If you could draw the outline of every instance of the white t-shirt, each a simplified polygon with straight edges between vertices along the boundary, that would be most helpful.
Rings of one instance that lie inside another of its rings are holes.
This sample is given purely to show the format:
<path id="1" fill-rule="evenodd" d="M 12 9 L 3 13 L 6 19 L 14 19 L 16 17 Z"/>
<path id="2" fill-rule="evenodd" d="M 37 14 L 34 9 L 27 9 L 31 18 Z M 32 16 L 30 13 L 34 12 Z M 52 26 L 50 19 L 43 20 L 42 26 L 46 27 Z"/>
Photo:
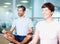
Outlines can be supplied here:
<path id="1" fill-rule="evenodd" d="M 39 31 L 40 43 L 41 44 L 57 44 L 57 39 L 58 31 L 60 31 L 60 23 L 56 22 L 58 21 L 53 21 L 49 23 L 47 23 L 44 21 L 40 22 L 38 22 L 36 26 L 36 29 L 40 30 Z"/>
<path id="2" fill-rule="evenodd" d="M 26 36 L 27 34 L 27 32 L 31 26 L 32 28 L 33 26 L 31 19 L 25 17 L 23 18 L 19 18 L 13 21 L 12 26 L 12 27 L 16 27 L 16 29 L 17 35 Z"/>

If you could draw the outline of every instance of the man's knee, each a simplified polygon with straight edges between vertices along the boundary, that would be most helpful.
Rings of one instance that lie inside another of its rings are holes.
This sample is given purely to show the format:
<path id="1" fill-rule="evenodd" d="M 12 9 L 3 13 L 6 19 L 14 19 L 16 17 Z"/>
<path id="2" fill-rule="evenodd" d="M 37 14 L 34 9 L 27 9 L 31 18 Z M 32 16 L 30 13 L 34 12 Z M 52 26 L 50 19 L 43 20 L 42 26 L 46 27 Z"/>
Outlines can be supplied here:
<path id="1" fill-rule="evenodd" d="M 32 38 L 32 35 L 27 35 L 28 40 L 29 39 Z"/>
<path id="2" fill-rule="evenodd" d="M 12 37 L 7 35 L 8 34 L 4 34 L 4 36 L 6 39 L 10 39 Z"/>
<path id="3" fill-rule="evenodd" d="M 7 38 L 8 37 L 7 34 L 4 34 L 4 37 Z"/>

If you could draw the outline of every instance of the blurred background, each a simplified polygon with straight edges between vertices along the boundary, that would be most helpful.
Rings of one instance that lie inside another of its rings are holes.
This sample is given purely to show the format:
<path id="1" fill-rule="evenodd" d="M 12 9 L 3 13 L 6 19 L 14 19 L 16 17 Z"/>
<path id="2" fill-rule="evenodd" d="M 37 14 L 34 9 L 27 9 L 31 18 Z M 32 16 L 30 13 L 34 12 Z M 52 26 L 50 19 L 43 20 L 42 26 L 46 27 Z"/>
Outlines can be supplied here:
<path id="1" fill-rule="evenodd" d="M 17 7 L 21 5 L 24 5 L 26 7 L 26 11 L 25 16 L 31 18 L 32 22 L 33 20 L 34 28 L 35 28 L 36 23 L 39 21 L 40 21 L 44 20 L 41 12 L 41 8 L 42 4 L 44 4 L 46 2 L 50 2 L 54 4 L 55 6 L 55 10 L 53 16 L 52 16 L 54 20 L 58 21 L 59 23 L 60 19 L 60 0 L 0 0 L 0 44 L 4 44 L 8 44 L 8 41 L 5 41 L 5 39 L 3 39 L 2 35 L 4 34 L 1 33 L 2 29 L 4 29 L 9 30 L 11 26 L 13 20 L 18 18 L 17 11 Z M 2 42 L 4 41 L 4 43 Z M 36 29 L 34 29 L 34 30 L 35 30 Z M 16 31 L 15 32 L 16 34 Z"/>

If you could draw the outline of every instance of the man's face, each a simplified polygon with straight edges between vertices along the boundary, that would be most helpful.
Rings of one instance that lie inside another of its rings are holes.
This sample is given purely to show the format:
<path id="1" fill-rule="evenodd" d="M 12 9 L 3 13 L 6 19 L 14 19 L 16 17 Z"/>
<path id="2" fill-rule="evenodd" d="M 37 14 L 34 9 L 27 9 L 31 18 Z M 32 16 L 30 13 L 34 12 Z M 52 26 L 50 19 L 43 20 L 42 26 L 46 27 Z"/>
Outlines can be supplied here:
<path id="1" fill-rule="evenodd" d="M 18 13 L 18 17 L 19 15 L 20 17 L 24 15 L 25 11 L 24 12 L 23 8 L 19 8 L 17 9 Z"/>
<path id="2" fill-rule="evenodd" d="M 50 10 L 46 7 L 47 8 L 42 8 L 42 13 L 44 18 L 46 19 L 50 18 L 53 13 L 54 12 L 50 12 L 52 11 Z"/>

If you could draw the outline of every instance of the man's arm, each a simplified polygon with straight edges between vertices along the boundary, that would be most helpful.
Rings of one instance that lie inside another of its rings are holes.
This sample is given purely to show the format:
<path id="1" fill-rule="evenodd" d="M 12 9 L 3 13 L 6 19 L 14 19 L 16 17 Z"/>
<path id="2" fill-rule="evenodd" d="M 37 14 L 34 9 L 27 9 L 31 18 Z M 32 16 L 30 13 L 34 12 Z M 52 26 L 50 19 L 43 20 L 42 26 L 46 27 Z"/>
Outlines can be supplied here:
<path id="1" fill-rule="evenodd" d="M 14 31 L 15 27 L 10 27 L 12 28 L 8 31 L 11 33 Z"/>
<path id="2" fill-rule="evenodd" d="M 30 28 L 29 29 L 27 33 L 27 35 L 21 43 L 21 44 L 25 44 L 26 43 L 32 38 L 33 28 L 32 27 Z"/>
<path id="3" fill-rule="evenodd" d="M 9 31 L 3 30 L 2 31 L 3 34 L 8 36 L 12 36 L 12 33 L 14 29 L 14 27 L 11 27 L 11 29 Z"/>
<path id="4" fill-rule="evenodd" d="M 14 35 L 11 33 L 14 31 L 14 27 L 10 27 L 12 28 L 8 31 L 7 30 L 7 35 L 10 36 Z"/>
<path id="5" fill-rule="evenodd" d="M 3 34 L 12 33 L 14 29 L 14 27 L 10 27 L 12 28 L 8 31 L 7 31 L 3 29 L 2 32 Z"/>

